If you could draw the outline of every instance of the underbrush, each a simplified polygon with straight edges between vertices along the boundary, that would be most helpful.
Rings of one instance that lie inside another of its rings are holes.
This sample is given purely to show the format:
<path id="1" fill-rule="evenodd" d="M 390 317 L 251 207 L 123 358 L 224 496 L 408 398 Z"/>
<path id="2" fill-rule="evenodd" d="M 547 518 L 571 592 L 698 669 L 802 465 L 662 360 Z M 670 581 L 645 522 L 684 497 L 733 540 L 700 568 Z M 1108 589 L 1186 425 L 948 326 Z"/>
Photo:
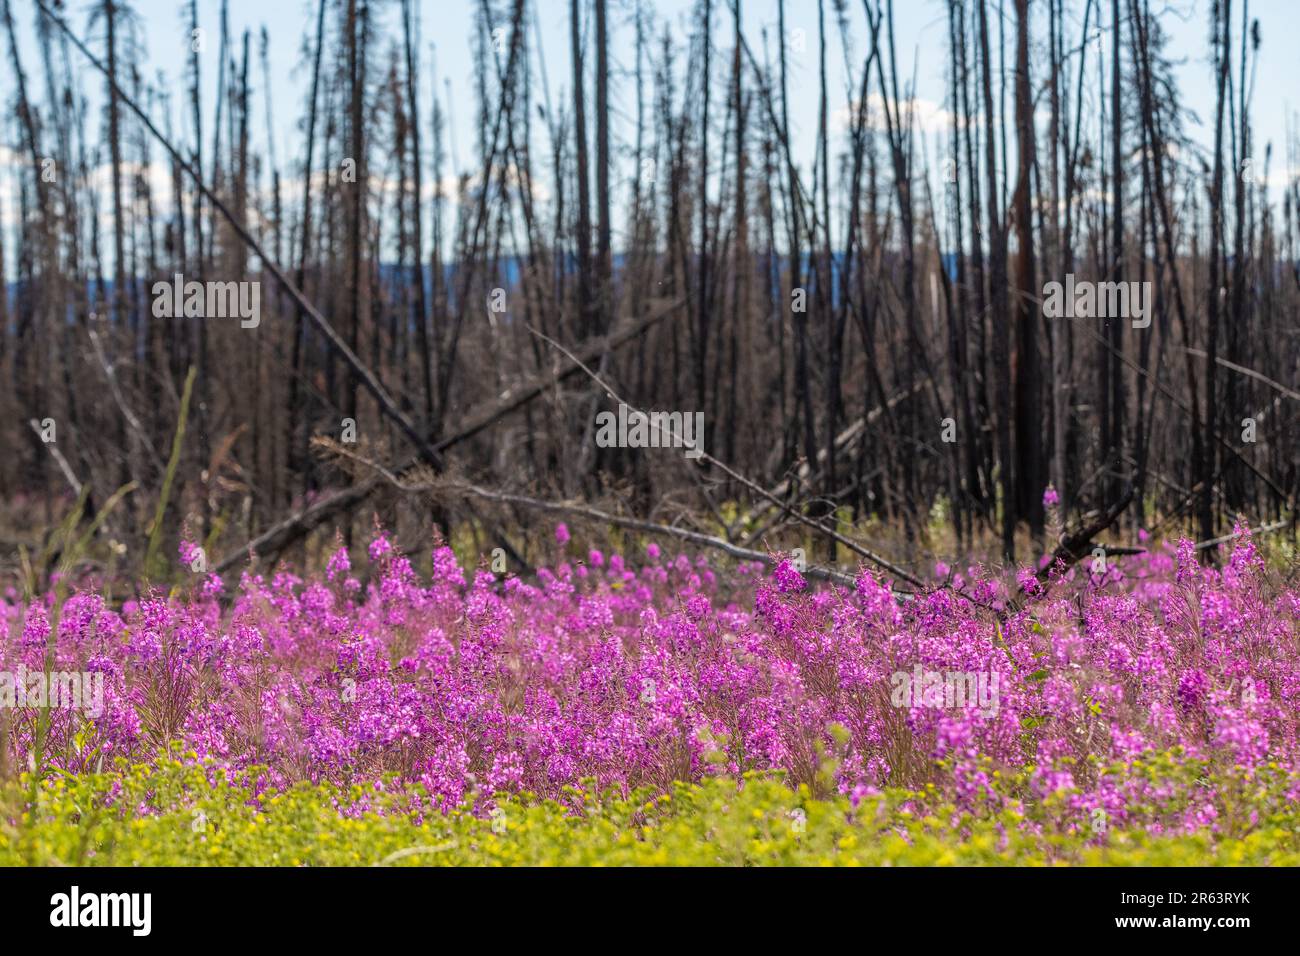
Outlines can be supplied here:
<path id="1" fill-rule="evenodd" d="M 553 801 L 525 793 L 485 798 L 442 813 L 419 784 L 403 785 L 392 779 L 348 787 L 300 784 L 281 791 L 267 790 L 262 767 L 236 773 L 172 756 L 107 772 L 15 781 L 1 793 L 0 865 L 180 866 L 563 865 L 668 865 L 699 866 L 1300 865 L 1300 831 L 1288 775 L 1273 767 L 1206 777 L 1207 767 L 1175 751 L 1103 772 L 1166 780 L 1185 795 L 1133 808 L 1124 827 L 1081 821 L 1068 810 L 1068 793 L 1029 807 L 1010 800 L 995 812 L 961 811 L 931 788 L 814 798 L 806 785 L 794 790 L 773 776 L 713 777 L 696 784 L 678 782 L 665 794 L 646 787 L 628 795 L 570 785 Z M 1188 833 L 1178 825 L 1191 793 L 1214 809 L 1217 823 Z M 1014 792 L 1015 779 L 996 784 Z"/>

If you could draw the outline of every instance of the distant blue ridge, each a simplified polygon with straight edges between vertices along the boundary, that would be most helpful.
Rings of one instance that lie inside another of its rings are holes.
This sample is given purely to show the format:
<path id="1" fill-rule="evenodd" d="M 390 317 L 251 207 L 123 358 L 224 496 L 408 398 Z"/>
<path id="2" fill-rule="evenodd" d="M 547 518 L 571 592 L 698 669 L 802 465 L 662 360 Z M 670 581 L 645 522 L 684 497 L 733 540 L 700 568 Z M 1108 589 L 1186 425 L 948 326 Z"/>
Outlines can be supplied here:
<path id="1" fill-rule="evenodd" d="M 526 260 L 522 257 L 503 257 L 495 263 L 494 280 L 502 287 L 508 289 L 518 285 L 523 275 Z M 399 267 L 396 263 L 382 263 L 380 267 L 380 281 L 386 291 L 396 292 L 410 284 L 412 267 Z M 840 284 L 845 256 L 836 252 L 831 261 L 831 302 L 837 307 L 840 303 Z M 85 290 L 88 300 L 100 301 L 99 290 L 103 288 L 103 298 L 111 305 L 115 292 L 115 282 L 107 279 L 102 283 L 88 280 Z M 138 279 L 127 286 L 135 289 L 136 297 L 147 303 L 151 301 L 153 282 L 171 281 L 173 274 L 165 274 L 151 280 Z M 455 303 L 457 264 L 449 263 L 442 267 L 444 292 L 453 308 Z M 16 308 L 27 283 L 10 281 L 4 288 L 11 314 Z M 810 294 L 816 290 L 816 274 L 810 272 L 813 257 L 804 253 L 801 257 L 802 270 L 808 278 L 805 286 Z M 940 259 L 950 280 L 955 281 L 957 272 L 957 254 L 945 252 Z M 432 269 L 426 262 L 419 268 L 427 297 L 432 295 Z M 576 256 L 566 254 L 563 258 L 565 276 L 577 276 Z M 613 256 L 613 271 L 616 281 L 629 257 L 625 253 Z M 755 273 L 761 273 L 767 264 L 766 255 L 754 254 Z M 774 295 L 780 292 L 780 276 L 773 272 L 770 289 Z M 221 276 L 206 276 L 213 281 L 229 281 L 235 277 Z M 11 335 L 16 329 L 16 318 L 11 317 L 8 331 Z M 76 319 L 74 310 L 68 309 L 68 322 Z M 269 300 L 270 291 L 263 291 L 263 305 Z M 111 311 L 111 306 L 100 305 L 106 311 Z M 274 284 L 273 280 L 263 279 L 264 283 Z M 186 282 L 194 277 L 186 275 Z"/>

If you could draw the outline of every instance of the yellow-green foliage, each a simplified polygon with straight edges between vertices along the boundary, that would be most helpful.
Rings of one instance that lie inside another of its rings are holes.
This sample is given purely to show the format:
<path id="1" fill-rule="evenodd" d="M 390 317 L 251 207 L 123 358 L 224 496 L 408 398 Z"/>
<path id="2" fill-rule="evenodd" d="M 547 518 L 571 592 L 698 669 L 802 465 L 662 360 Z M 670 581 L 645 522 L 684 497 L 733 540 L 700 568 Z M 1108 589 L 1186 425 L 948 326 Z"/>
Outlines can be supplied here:
<path id="1" fill-rule="evenodd" d="M 772 777 L 712 778 L 699 785 L 677 783 L 671 793 L 595 794 L 574 787 L 566 792 L 567 804 L 520 797 L 480 802 L 478 815 L 461 809 L 445 814 L 432 809 L 421 787 L 388 785 L 384 789 L 303 785 L 255 798 L 258 768 L 236 775 L 167 756 L 153 762 L 99 774 L 53 777 L 36 786 L 23 777 L 0 789 L 0 865 L 315 865 L 603 865 L 812 865 L 922 866 L 939 865 L 1300 865 L 1295 804 L 1285 798 L 1286 776 L 1262 774 L 1213 787 L 1254 810 L 1234 820 L 1230 807 L 1221 808 L 1221 826 L 1187 835 L 1153 835 L 1152 830 L 1173 808 L 1140 808 L 1130 825 L 1097 833 L 1061 811 L 1066 794 L 1034 805 L 1029 815 L 1006 808 L 975 818 L 918 792 L 895 790 L 863 798 L 855 807 L 846 796 L 815 800 L 805 786 L 794 790 Z"/>

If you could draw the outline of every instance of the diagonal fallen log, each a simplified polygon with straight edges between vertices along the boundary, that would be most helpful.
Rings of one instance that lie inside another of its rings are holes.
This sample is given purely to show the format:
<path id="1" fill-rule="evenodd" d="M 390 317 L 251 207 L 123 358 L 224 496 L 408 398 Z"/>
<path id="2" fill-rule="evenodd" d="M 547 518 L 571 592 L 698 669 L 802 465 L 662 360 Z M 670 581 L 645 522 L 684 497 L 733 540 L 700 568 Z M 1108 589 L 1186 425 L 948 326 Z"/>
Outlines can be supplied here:
<path id="1" fill-rule="evenodd" d="M 282 520 L 246 544 L 243 549 L 230 553 L 213 568 L 216 574 L 223 575 L 234 568 L 243 560 L 280 552 L 334 516 L 355 507 L 368 498 L 379 483 L 379 478 L 372 477 L 318 501 Z"/>
<path id="2" fill-rule="evenodd" d="M 1288 398 L 1294 401 L 1300 401 L 1300 392 L 1290 389 L 1278 382 L 1254 370 L 1232 362 L 1216 355 L 1215 360 L 1217 364 L 1251 378 L 1264 384 Z M 1191 355 L 1204 359 L 1208 357 L 1204 350 L 1184 346 L 1182 350 Z"/>
<path id="3" fill-rule="evenodd" d="M 81 496 L 84 484 L 78 479 L 66 458 L 52 441 L 44 442 L 41 423 L 34 418 L 29 420 L 29 424 L 34 433 L 42 440 L 59 467 L 61 472 L 77 497 Z"/>
<path id="4" fill-rule="evenodd" d="M 865 435 L 868 426 L 878 420 L 887 409 L 891 411 L 903 402 L 925 388 L 925 383 L 919 383 L 887 400 L 886 406 L 876 406 L 865 416 L 860 416 L 842 430 L 836 437 L 834 441 L 837 454 L 847 451 L 855 446 Z M 769 491 L 771 496 L 784 501 L 794 485 L 805 486 L 816 476 L 810 463 L 805 458 L 800 463 L 794 475 L 783 480 Z M 755 506 L 736 524 L 741 527 L 759 521 L 766 514 L 778 506 L 767 500 Z M 827 459 L 827 448 L 821 447 L 817 453 L 816 468 L 821 469 Z M 793 504 L 781 504 L 780 509 L 783 516 L 789 512 Z M 744 543 L 752 544 L 760 537 L 761 531 L 749 537 Z"/>
<path id="5" fill-rule="evenodd" d="M 542 395 L 547 389 L 575 375 L 582 368 L 578 360 L 593 361 L 603 354 L 627 344 L 669 315 L 682 301 L 676 300 L 659 304 L 646 316 L 609 336 L 600 338 L 580 350 L 577 360 L 570 358 L 555 364 L 547 373 L 519 386 L 509 389 L 483 410 L 468 416 L 456 432 L 436 442 L 434 448 L 440 453 L 478 434 L 498 421 Z M 230 553 L 215 566 L 216 573 L 224 574 L 252 556 L 263 556 L 279 553 L 332 518 L 361 505 L 381 483 L 380 476 L 373 475 L 288 516 L 240 548 Z M 399 462 L 393 470 L 400 472 L 416 463 L 418 459 L 412 456 Z"/>
<path id="6" fill-rule="evenodd" d="M 401 491 L 427 493 L 442 501 L 453 496 L 468 497 L 496 504 L 516 506 L 543 512 L 574 517 L 631 530 L 677 538 L 698 545 L 714 549 L 743 560 L 754 560 L 772 566 L 779 562 L 779 556 L 738 546 L 722 538 L 690 530 L 610 513 L 584 504 L 558 502 L 484 488 L 471 483 L 448 480 L 405 482 L 393 471 L 336 445 L 334 451 L 375 470 L 375 481 L 385 481 Z M 802 572 L 805 576 L 850 587 L 856 584 L 854 577 L 833 569 L 810 565 Z M 896 589 L 896 593 L 906 594 L 912 593 Z"/>
<path id="7" fill-rule="evenodd" d="M 581 370 L 583 363 L 594 361 L 607 352 L 621 347 L 660 322 L 685 302 L 680 299 L 669 301 L 658 301 L 646 316 L 629 324 L 612 335 L 600 337 L 577 353 L 577 360 L 571 357 L 556 364 L 544 374 L 516 387 L 508 389 L 490 406 L 479 413 L 468 417 L 454 435 L 437 443 L 436 447 L 440 450 L 474 436 L 507 415 L 530 402 L 558 383 L 574 376 Z"/>
<path id="8" fill-rule="evenodd" d="M 1035 573 L 1035 578 L 1044 593 L 1052 586 L 1051 575 L 1054 571 L 1063 573 L 1091 551 L 1095 537 L 1113 525 L 1127 508 L 1134 496 L 1134 487 L 1130 481 L 1119 498 L 1103 512 L 1096 514 L 1078 530 L 1064 537 L 1045 565 Z M 1028 596 L 1023 585 L 1007 606 L 1006 615 L 1010 617 L 1022 609 Z"/>
<path id="9" fill-rule="evenodd" d="M 919 590 L 926 586 L 920 579 L 887 559 L 839 533 L 836 529 L 796 511 L 789 514 L 797 521 L 826 535 L 831 539 L 894 577 L 911 585 Z M 581 370 L 601 388 L 611 400 L 627 406 L 630 411 L 646 417 L 645 412 L 628 402 L 569 350 L 545 334 L 530 327 L 532 333 L 577 363 Z M 734 480 L 778 507 L 785 507 L 785 503 L 778 499 L 766 489 L 702 449 L 695 447 L 699 460 L 709 463 Z M 679 444 L 684 444 L 682 437 L 670 427 L 659 427 L 668 437 Z"/>
<path id="10" fill-rule="evenodd" d="M 570 516 L 635 531 L 672 537 L 697 545 L 717 550 L 739 559 L 758 561 L 770 566 L 778 564 L 779 556 L 738 546 L 722 538 L 690 530 L 610 513 L 582 504 L 549 501 L 511 493 L 496 491 L 465 483 L 445 482 L 440 484 L 414 487 L 406 486 L 407 490 L 425 490 L 435 493 L 452 493 L 466 495 L 489 502 L 517 506 L 548 513 Z M 855 586 L 855 579 L 851 576 L 830 568 L 809 565 L 803 572 L 804 576 L 850 587 Z"/>
<path id="11" fill-rule="evenodd" d="M 1269 534 L 1287 527 L 1294 522 L 1290 519 L 1285 519 L 1250 529 L 1253 536 Z M 1196 543 L 1193 548 L 1197 551 L 1206 550 L 1234 540 L 1236 536 L 1235 532 Z"/>

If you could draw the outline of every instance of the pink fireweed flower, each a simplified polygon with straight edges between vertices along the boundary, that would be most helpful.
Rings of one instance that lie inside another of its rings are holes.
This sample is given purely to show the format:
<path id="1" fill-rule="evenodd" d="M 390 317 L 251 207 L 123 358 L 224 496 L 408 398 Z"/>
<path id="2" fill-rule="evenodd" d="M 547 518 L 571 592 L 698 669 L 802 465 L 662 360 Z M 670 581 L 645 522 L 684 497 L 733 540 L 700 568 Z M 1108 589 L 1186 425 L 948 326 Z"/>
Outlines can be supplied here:
<path id="1" fill-rule="evenodd" d="M 326 579 L 330 581 L 341 575 L 346 576 L 351 569 L 350 557 L 346 547 L 340 545 L 328 560 L 326 567 Z"/>
<path id="2" fill-rule="evenodd" d="M 393 552 L 393 547 L 387 536 L 382 532 L 378 532 L 368 547 L 368 554 L 371 561 L 376 563 Z"/>
<path id="3" fill-rule="evenodd" d="M 1178 541 L 1177 550 L 1177 562 L 1176 581 L 1180 584 L 1194 583 L 1202 572 L 1196 558 L 1194 543 L 1189 539 L 1184 537 Z"/>
<path id="4" fill-rule="evenodd" d="M 203 553 L 201 547 L 196 543 L 186 540 L 182 540 L 179 544 L 178 548 L 180 560 L 183 566 L 187 568 L 192 568 Z"/>
<path id="5" fill-rule="evenodd" d="M 1026 595 L 1035 596 L 1039 594 L 1042 590 L 1042 586 L 1033 570 L 1029 568 L 1020 568 L 1017 572 L 1017 581 L 1020 588 Z"/>
<path id="6" fill-rule="evenodd" d="M 1224 573 L 1226 584 L 1241 585 L 1253 574 L 1263 568 L 1263 560 L 1256 547 L 1249 527 L 1240 517 L 1234 524 L 1233 532 L 1234 546 Z"/>
<path id="7" fill-rule="evenodd" d="M 783 559 L 776 567 L 773 573 L 773 577 L 779 590 L 783 593 L 788 593 L 803 590 L 806 586 L 806 582 L 802 576 L 787 559 Z"/>

